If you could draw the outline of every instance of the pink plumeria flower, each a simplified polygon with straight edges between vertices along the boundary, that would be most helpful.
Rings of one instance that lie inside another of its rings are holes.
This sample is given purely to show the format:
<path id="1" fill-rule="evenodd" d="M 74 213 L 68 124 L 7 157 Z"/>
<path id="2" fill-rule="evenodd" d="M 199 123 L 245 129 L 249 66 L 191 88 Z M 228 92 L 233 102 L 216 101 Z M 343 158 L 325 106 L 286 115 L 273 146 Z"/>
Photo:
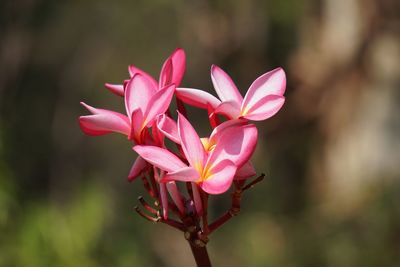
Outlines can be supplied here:
<path id="1" fill-rule="evenodd" d="M 128 70 L 131 78 L 137 74 L 140 74 L 147 78 L 154 88 L 158 88 L 158 90 L 168 85 L 173 84 L 179 86 L 183 78 L 185 70 L 185 66 L 186 58 L 184 50 L 178 47 L 165 61 L 160 72 L 159 83 L 149 74 L 133 65 L 129 65 Z M 124 91 L 129 80 L 125 80 L 123 84 L 116 84 L 106 83 L 105 87 L 115 94 L 123 97 L 125 95 Z"/>
<path id="2" fill-rule="evenodd" d="M 247 125 L 247 121 L 243 119 L 236 119 L 234 120 L 229 120 L 219 125 L 214 129 L 209 137 L 200 138 L 202 144 L 207 154 L 211 153 L 214 149 L 217 143 L 219 143 L 221 136 L 223 136 L 224 132 L 231 127 Z M 169 117 L 164 114 L 157 117 L 157 126 L 160 131 L 171 140 L 177 144 L 181 144 L 181 143 L 178 131 L 178 127 L 175 121 Z M 253 166 L 249 160 L 241 166 L 236 166 L 238 167 L 237 171 L 235 175 L 235 179 L 244 179 L 252 177 L 257 174 Z"/>
<path id="3" fill-rule="evenodd" d="M 271 117 L 277 113 L 283 105 L 285 100 L 283 96 L 286 86 L 286 81 L 285 74 L 282 68 L 275 69 L 262 75 L 253 82 L 246 94 L 244 99 L 230 77 L 222 69 L 217 66 L 213 65 L 211 69 L 211 75 L 213 84 L 216 91 L 222 102 L 216 109 L 215 112 L 225 115 L 232 119 L 241 117 L 250 120 L 259 121 L 267 119 Z"/>
<path id="4" fill-rule="evenodd" d="M 227 73 L 217 66 L 213 65 L 211 68 L 211 76 L 214 87 L 220 100 L 208 93 L 197 89 L 185 88 L 177 88 L 177 94 L 182 101 L 194 106 L 201 108 L 213 108 L 215 113 L 226 115 L 230 119 L 243 118 L 248 120 L 259 121 L 267 119 L 271 117 L 277 113 L 283 105 L 285 100 L 284 95 L 286 84 L 286 79 L 285 74 L 282 68 L 277 68 L 258 77 L 250 86 L 244 98 L 242 96 L 234 83 Z"/>
<path id="5" fill-rule="evenodd" d="M 192 126 L 183 115 L 179 114 L 178 121 L 178 132 L 184 154 L 189 164 L 189 166 L 182 162 L 178 157 L 168 150 L 159 147 L 151 146 L 135 146 L 134 149 L 140 156 L 153 165 L 167 172 L 163 181 L 177 180 L 175 181 L 196 182 L 204 191 L 210 194 L 220 194 L 228 190 L 232 182 L 238 167 L 241 166 L 248 161 L 254 150 L 257 142 L 257 131 L 254 125 L 244 125 L 235 127 L 231 127 L 225 131 L 211 152 L 207 153 L 198 135 Z"/>
<path id="6" fill-rule="evenodd" d="M 169 106 L 175 89 L 175 85 L 169 85 L 158 91 L 146 77 L 140 74 L 136 74 L 127 84 L 125 92 L 125 106 L 127 115 L 112 111 L 94 108 L 82 102 L 81 104 L 90 111 L 93 115 L 81 116 L 79 119 L 80 125 L 83 132 L 89 135 L 102 135 L 114 132 L 121 133 L 128 136 L 128 138 L 140 144 L 144 142 L 144 129 L 151 126 L 153 122 L 159 114 L 165 113 Z"/>
<path id="7" fill-rule="evenodd" d="M 209 138 L 201 138 L 201 141 L 207 153 L 211 153 L 214 149 L 217 143 L 219 143 L 222 136 L 224 136 L 225 132 L 229 129 L 233 127 L 242 126 L 247 124 L 247 121 L 243 119 L 232 119 L 234 120 L 229 120 L 222 123 L 215 128 L 212 132 Z M 254 167 L 250 161 L 245 162 L 240 162 L 241 164 L 237 166 L 238 168 L 235 174 L 235 179 L 240 180 L 246 179 L 252 177 L 256 175 L 256 171 Z M 228 138 L 227 134 L 224 138 Z M 233 137 L 235 136 L 230 136 Z"/>
<path id="8" fill-rule="evenodd" d="M 124 134 L 131 140 L 138 144 L 142 144 L 152 142 L 146 129 L 152 126 L 157 116 L 166 112 L 169 106 L 175 90 L 175 84 L 166 86 L 159 91 L 149 79 L 137 72 L 127 84 L 124 93 L 125 106 L 127 115 L 112 111 L 94 108 L 82 102 L 81 104 L 90 111 L 93 115 L 81 116 L 79 119 L 80 126 L 83 132 L 89 135 L 94 135 L 94 136 L 107 134 L 113 132 Z M 143 171 L 147 164 L 144 160 L 138 157 L 132 166 L 127 179 L 132 180 L 136 177 Z"/>

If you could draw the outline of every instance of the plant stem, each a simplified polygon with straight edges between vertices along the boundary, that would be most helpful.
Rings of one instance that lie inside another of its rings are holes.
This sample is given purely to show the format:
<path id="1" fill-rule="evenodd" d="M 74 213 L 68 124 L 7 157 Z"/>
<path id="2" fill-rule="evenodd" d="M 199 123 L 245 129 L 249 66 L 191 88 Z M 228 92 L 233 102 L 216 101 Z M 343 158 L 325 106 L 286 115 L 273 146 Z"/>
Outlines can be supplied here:
<path id="1" fill-rule="evenodd" d="M 191 249 L 197 265 L 197 267 L 212 267 L 208 254 L 206 247 L 207 246 L 198 246 L 194 244 L 191 242 L 189 242 Z"/>

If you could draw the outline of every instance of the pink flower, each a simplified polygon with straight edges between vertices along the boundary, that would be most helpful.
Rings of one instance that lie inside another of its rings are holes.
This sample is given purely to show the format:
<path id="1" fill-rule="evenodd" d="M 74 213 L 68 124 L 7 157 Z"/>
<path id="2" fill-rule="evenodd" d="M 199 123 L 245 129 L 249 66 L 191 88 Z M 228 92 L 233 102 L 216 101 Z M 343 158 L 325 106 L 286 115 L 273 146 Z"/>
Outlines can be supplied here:
<path id="1" fill-rule="evenodd" d="M 257 142 L 257 131 L 254 125 L 238 125 L 230 127 L 224 131 L 210 153 L 207 153 L 198 135 L 192 126 L 183 115 L 179 114 L 178 121 L 178 132 L 180 141 L 184 155 L 190 165 L 188 166 L 172 152 L 162 148 L 153 146 L 142 146 L 138 145 L 133 148 L 141 157 L 153 165 L 167 172 L 162 181 L 170 181 L 172 180 L 190 182 L 194 182 L 200 186 L 204 191 L 210 194 L 220 194 L 228 190 L 233 180 L 238 167 L 242 166 L 248 161 L 254 150 Z"/>
<path id="2" fill-rule="evenodd" d="M 178 47 L 166 60 L 164 63 L 160 73 L 159 82 L 158 82 L 150 75 L 146 72 L 140 69 L 133 65 L 129 65 L 128 70 L 131 78 L 137 74 L 143 75 L 152 85 L 157 90 L 171 84 L 176 84 L 174 85 L 179 86 L 183 78 L 185 70 L 185 66 L 186 58 L 184 50 Z M 124 97 L 124 91 L 129 80 L 125 80 L 123 84 L 116 84 L 106 83 L 105 87 L 115 94 Z"/>
<path id="3" fill-rule="evenodd" d="M 128 136 L 128 138 L 141 145 L 145 140 L 147 131 L 143 131 L 147 128 L 151 126 L 157 115 L 165 113 L 169 106 L 175 89 L 175 85 L 169 85 L 157 91 L 153 84 L 143 75 L 136 73 L 127 84 L 124 93 L 125 106 L 127 115 L 124 115 L 117 112 L 101 109 L 94 108 L 82 102 L 81 104 L 90 111 L 93 115 L 81 116 L 79 119 L 80 126 L 83 132 L 89 135 L 102 135 L 114 132 L 121 133 Z"/>
<path id="4" fill-rule="evenodd" d="M 224 132 L 231 127 L 247 125 L 247 121 L 243 119 L 235 119 L 233 120 L 229 120 L 217 126 L 212 132 L 209 138 L 205 137 L 200 139 L 202 143 L 205 150 L 208 154 L 212 152 L 219 141 Z M 157 126 L 160 131 L 171 140 L 177 144 L 181 144 L 177 125 L 174 120 L 167 116 L 163 114 L 158 117 L 157 122 Z M 238 169 L 235 175 L 235 179 L 244 179 L 252 177 L 256 175 L 256 171 L 250 161 L 238 166 Z"/>
<path id="5" fill-rule="evenodd" d="M 93 114 L 79 117 L 79 123 L 82 130 L 85 134 L 96 136 L 107 134 L 113 132 L 124 134 L 131 140 L 138 144 L 151 143 L 155 143 L 149 136 L 147 128 L 152 126 L 157 116 L 165 113 L 169 106 L 175 90 L 175 84 L 168 85 L 158 91 L 154 85 L 150 80 L 141 74 L 137 72 L 127 84 L 124 93 L 125 106 L 127 115 L 116 112 L 103 109 L 96 109 L 82 102 L 81 104 Z M 142 158 L 138 157 L 133 164 L 127 178 L 131 181 L 134 179 L 146 168 L 147 164 Z"/>
<path id="6" fill-rule="evenodd" d="M 231 119 L 242 118 L 257 121 L 268 119 L 277 113 L 283 105 L 285 100 L 283 95 L 286 87 L 286 80 L 284 71 L 280 68 L 275 69 L 260 76 L 250 86 L 244 98 L 242 96 L 234 83 L 227 73 L 217 66 L 213 65 L 211 68 L 211 76 L 214 87 L 221 101 L 210 94 L 200 90 L 188 88 L 177 88 L 177 94 L 182 101 L 194 106 L 202 108 L 212 107 L 215 113 L 222 114 Z"/>

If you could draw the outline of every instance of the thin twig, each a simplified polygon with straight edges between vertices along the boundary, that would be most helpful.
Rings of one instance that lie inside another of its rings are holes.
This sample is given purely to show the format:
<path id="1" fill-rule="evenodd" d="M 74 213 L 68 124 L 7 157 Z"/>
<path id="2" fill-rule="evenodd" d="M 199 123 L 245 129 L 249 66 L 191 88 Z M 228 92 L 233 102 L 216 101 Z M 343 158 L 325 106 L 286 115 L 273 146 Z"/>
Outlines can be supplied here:
<path id="1" fill-rule="evenodd" d="M 134 208 L 137 213 L 142 217 L 151 222 L 158 222 L 160 221 L 160 217 L 153 217 L 145 213 L 137 206 L 134 207 Z"/>
<path id="2" fill-rule="evenodd" d="M 255 187 L 253 186 L 260 182 L 265 178 L 265 174 L 261 174 L 261 175 L 252 181 L 248 184 L 243 187 L 242 190 L 243 191 L 244 191 L 253 187 Z"/>
<path id="3" fill-rule="evenodd" d="M 182 217 L 182 215 L 178 208 L 177 207 L 174 202 L 170 201 L 168 201 L 168 206 L 169 210 L 170 210 L 176 215 L 179 217 Z"/>
<path id="4" fill-rule="evenodd" d="M 186 182 L 186 188 L 190 199 L 193 199 L 193 195 L 192 186 L 190 182 Z"/>
<path id="5" fill-rule="evenodd" d="M 201 194 L 203 209 L 202 219 L 203 225 L 203 231 L 206 236 L 207 236 L 209 232 L 208 225 L 208 197 L 209 195 L 202 190 L 200 190 Z"/>
<path id="6" fill-rule="evenodd" d="M 153 190 L 156 196 L 156 198 L 159 198 L 159 191 L 157 183 L 154 176 L 154 171 L 151 169 L 149 172 L 150 180 Z"/>
<path id="7" fill-rule="evenodd" d="M 161 222 L 168 225 L 173 227 L 181 231 L 185 231 L 185 228 L 183 224 L 179 222 L 172 219 L 161 219 L 160 222 Z"/>
<path id="8" fill-rule="evenodd" d="M 150 185 L 150 184 L 145 174 L 143 176 L 142 174 L 142 179 L 144 187 L 148 193 L 151 197 L 157 199 L 157 197 L 155 193 Z"/>
<path id="9" fill-rule="evenodd" d="M 209 228 L 209 233 L 207 234 L 211 234 L 213 232 L 228 221 L 232 218 L 234 217 L 233 213 L 229 210 L 217 219 L 212 223 L 209 225 L 208 230 Z"/>
<path id="10" fill-rule="evenodd" d="M 140 197 L 139 195 L 138 199 L 140 203 L 141 203 L 144 208 L 153 214 L 155 214 L 155 215 L 159 213 L 159 211 L 150 206 L 141 195 Z"/>

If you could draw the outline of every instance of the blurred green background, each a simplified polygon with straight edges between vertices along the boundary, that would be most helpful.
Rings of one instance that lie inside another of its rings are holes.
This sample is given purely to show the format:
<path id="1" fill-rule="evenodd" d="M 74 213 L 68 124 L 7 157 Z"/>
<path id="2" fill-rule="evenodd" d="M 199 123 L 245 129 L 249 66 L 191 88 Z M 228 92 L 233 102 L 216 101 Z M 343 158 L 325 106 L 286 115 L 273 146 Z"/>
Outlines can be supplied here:
<path id="1" fill-rule="evenodd" d="M 82 135 L 77 122 L 78 115 L 88 114 L 78 103 L 84 101 L 97 107 L 123 111 L 122 100 L 110 94 L 102 85 L 106 82 L 118 83 L 128 77 L 127 66 L 133 63 L 157 77 L 163 60 L 177 47 L 185 48 L 187 56 L 187 72 L 182 86 L 200 88 L 213 92 L 209 74 L 210 64 L 216 64 L 228 71 L 244 94 L 255 77 L 278 66 L 286 70 L 288 81 L 285 106 L 274 118 L 258 124 L 260 140 L 254 159 L 257 171 L 267 173 L 267 179 L 244 196 L 242 213 L 212 235 L 208 250 L 215 266 L 322 266 L 333 267 L 356 266 L 400 266 L 400 39 L 399 0 L 322 0 L 242 1 L 182 0 L 130 1 L 2 0 L 0 4 L 0 266 L 36 267 L 109 266 L 195 266 L 190 251 L 181 233 L 164 225 L 152 225 L 133 213 L 137 196 L 143 193 L 140 182 L 127 183 L 126 176 L 136 155 L 125 137 L 117 135 L 93 138 Z M 191 109 L 190 117 L 205 136 L 208 130 L 203 111 Z M 211 214 L 215 217 L 229 206 L 228 196 L 214 198 Z"/>

